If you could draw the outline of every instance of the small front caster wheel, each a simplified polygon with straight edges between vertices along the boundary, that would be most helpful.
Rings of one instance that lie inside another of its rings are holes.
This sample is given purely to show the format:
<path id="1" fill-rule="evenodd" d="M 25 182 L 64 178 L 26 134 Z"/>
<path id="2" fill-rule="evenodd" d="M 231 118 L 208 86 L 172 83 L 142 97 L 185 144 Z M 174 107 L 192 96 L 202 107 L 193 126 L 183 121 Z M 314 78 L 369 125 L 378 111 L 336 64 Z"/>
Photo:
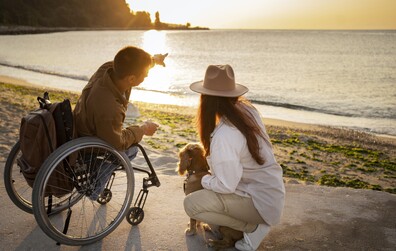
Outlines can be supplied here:
<path id="1" fill-rule="evenodd" d="M 103 205 L 108 203 L 112 198 L 112 191 L 111 193 L 110 189 L 105 188 L 103 192 L 102 192 L 97 200 L 97 202 Z"/>
<path id="2" fill-rule="evenodd" d="M 137 225 L 143 221 L 144 217 L 144 212 L 142 208 L 136 207 L 131 207 L 126 215 L 126 218 L 128 222 L 132 225 Z"/>

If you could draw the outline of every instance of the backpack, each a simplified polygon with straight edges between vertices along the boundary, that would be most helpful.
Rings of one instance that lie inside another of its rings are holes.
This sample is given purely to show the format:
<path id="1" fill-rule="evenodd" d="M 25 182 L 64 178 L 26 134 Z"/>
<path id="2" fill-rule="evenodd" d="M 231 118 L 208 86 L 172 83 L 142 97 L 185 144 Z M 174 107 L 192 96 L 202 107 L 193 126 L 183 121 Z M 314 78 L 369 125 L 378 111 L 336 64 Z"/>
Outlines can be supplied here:
<path id="1" fill-rule="evenodd" d="M 22 155 L 16 160 L 25 179 L 30 187 L 32 187 L 36 176 L 42 164 L 55 149 L 69 140 L 73 139 L 73 117 L 70 102 L 67 98 L 62 102 L 50 103 L 48 92 L 44 92 L 44 97 L 37 97 L 40 108 L 31 112 L 22 118 L 20 128 L 20 133 L 19 138 Z M 57 166 L 55 171 L 50 176 L 45 193 L 46 196 L 53 195 L 59 198 L 73 190 L 73 183 L 69 173 L 65 168 L 63 161 Z"/>

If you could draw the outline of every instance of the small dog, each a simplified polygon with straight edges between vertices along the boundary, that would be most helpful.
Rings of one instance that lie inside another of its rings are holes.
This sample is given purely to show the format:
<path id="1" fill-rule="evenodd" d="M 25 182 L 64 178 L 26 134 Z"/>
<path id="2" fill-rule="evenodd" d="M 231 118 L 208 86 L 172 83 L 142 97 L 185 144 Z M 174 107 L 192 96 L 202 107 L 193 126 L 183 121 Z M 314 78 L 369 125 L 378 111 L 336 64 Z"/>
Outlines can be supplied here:
<path id="1" fill-rule="evenodd" d="M 184 181 L 184 185 L 183 187 L 185 195 L 187 195 L 195 191 L 203 189 L 201 184 L 201 180 L 204 175 L 209 174 L 209 168 L 208 164 L 204 155 L 204 150 L 200 144 L 194 143 L 188 143 L 184 148 L 179 151 L 179 160 L 178 166 L 176 170 L 179 175 L 183 176 L 187 172 L 187 176 Z M 186 229 L 186 235 L 193 235 L 196 233 L 197 227 L 200 223 L 195 220 L 190 218 L 190 224 L 188 229 Z"/>
<path id="2" fill-rule="evenodd" d="M 187 177 L 184 181 L 184 188 L 185 196 L 195 191 L 202 189 L 201 180 L 204 175 L 209 174 L 209 168 L 208 164 L 204 155 L 204 151 L 203 147 L 199 144 L 195 143 L 189 143 L 183 148 L 179 152 L 179 160 L 178 166 L 176 170 L 179 175 L 183 176 L 187 171 Z M 227 248 L 234 247 L 235 242 L 243 238 L 243 233 L 239 231 L 224 226 L 220 226 L 218 230 L 223 239 L 219 240 L 209 240 L 209 245 L 217 249 L 222 249 Z M 190 222 L 189 227 L 185 230 L 186 235 L 193 235 L 197 233 L 197 228 L 201 224 L 195 220 L 190 218 Z M 211 228 L 206 224 L 202 225 L 204 230 L 211 230 Z"/>

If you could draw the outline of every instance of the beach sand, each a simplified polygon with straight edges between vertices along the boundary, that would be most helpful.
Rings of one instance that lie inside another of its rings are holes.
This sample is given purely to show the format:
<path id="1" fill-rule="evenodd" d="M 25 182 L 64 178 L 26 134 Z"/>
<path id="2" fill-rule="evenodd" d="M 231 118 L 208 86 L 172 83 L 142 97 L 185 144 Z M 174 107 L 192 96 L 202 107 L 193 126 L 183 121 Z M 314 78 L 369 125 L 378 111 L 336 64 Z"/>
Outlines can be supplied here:
<path id="1" fill-rule="evenodd" d="M 386 250 L 396 242 L 395 210 L 389 211 L 396 203 L 396 138 L 384 137 L 351 130 L 318 126 L 264 118 L 265 123 L 273 145 L 275 154 L 284 171 L 284 179 L 288 194 L 285 208 L 287 212 L 280 226 L 276 227 L 277 232 L 271 234 L 270 242 L 261 246 L 263 250 L 303 250 L 314 249 L 321 241 L 327 245 L 324 250 L 351 250 L 346 247 L 360 247 L 348 244 L 347 238 L 366 238 L 358 234 L 354 237 L 353 229 L 363 226 L 380 231 L 384 243 L 370 245 L 376 250 Z M 125 124 L 140 123 L 148 118 L 161 125 L 154 137 L 144 137 L 142 144 L 148 152 L 152 163 L 161 179 L 167 182 L 164 189 L 169 186 L 168 182 L 176 184 L 177 188 L 172 188 L 172 193 L 180 188 L 183 178 L 174 173 L 178 161 L 177 153 L 181 147 L 190 142 L 199 141 L 194 126 L 195 108 L 133 102 Z M 44 89 L 31 86 L 25 82 L 3 77 L 0 81 L 0 103 L 0 162 L 3 166 L 11 148 L 18 138 L 20 118 L 37 107 L 36 97 L 43 94 Z M 376 207 L 372 202 L 379 200 L 383 205 L 378 205 L 376 216 L 368 215 L 363 222 L 354 218 L 360 209 Z M 68 97 L 74 104 L 78 96 L 77 93 L 50 91 L 53 102 Z M 336 225 L 329 226 L 337 221 L 340 228 L 346 226 L 351 219 L 355 219 L 348 228 L 348 236 L 341 237 Z M 342 240 L 337 248 L 331 248 L 333 235 Z M 277 234 L 281 234 L 285 231 L 289 231 L 289 237 L 283 240 L 277 240 Z M 319 229 L 317 243 L 308 232 Z M 178 224 L 184 224 L 189 219 L 183 214 L 183 223 L 177 218 Z M 303 231 L 307 239 L 298 236 L 298 231 Z M 185 228 L 179 226 L 175 231 L 183 233 Z M 176 250 L 202 250 L 183 247 Z M 157 246 L 145 246 L 149 249 L 162 249 Z M 151 204 L 153 211 L 162 210 Z M 165 250 L 174 250 L 171 245 Z M 314 208 L 318 209 L 313 217 Z M 203 243 L 194 244 L 195 248 Z M 184 211 L 179 207 L 180 215 Z M 349 187 L 347 188 L 330 188 L 332 187 Z M 387 220 L 394 223 L 385 224 Z M 362 240 L 364 245 L 371 246 Z M 369 238 L 374 242 L 377 238 Z M 168 208 L 163 203 L 161 207 Z"/>

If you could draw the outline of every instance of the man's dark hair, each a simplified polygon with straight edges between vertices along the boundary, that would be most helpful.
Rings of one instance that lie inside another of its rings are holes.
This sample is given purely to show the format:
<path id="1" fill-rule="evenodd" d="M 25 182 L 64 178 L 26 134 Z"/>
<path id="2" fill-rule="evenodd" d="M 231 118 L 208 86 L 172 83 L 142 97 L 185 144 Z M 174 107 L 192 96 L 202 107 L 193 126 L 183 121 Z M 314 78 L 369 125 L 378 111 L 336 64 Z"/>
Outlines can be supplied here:
<path id="1" fill-rule="evenodd" d="M 115 74 L 118 79 L 122 79 L 128 75 L 132 75 L 139 76 L 147 66 L 151 65 L 152 62 L 151 55 L 145 51 L 139 48 L 131 46 L 127 46 L 119 51 L 116 55 L 114 59 L 114 70 Z"/>

